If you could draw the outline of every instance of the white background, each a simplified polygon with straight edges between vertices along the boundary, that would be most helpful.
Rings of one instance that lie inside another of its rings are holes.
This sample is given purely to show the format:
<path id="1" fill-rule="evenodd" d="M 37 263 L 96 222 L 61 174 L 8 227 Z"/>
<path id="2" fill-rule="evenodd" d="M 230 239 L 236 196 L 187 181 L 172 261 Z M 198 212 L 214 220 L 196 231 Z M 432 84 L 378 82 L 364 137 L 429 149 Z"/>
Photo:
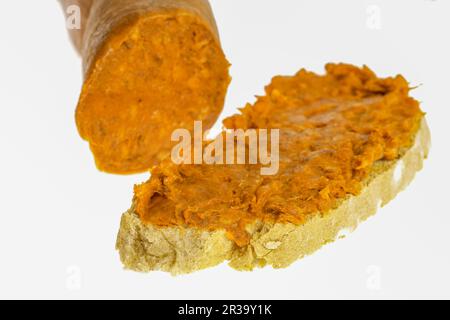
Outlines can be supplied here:
<path id="1" fill-rule="evenodd" d="M 258 0 L 212 0 L 227 57 L 232 63 L 233 82 L 230 88 L 223 117 L 236 112 L 236 108 L 254 100 L 254 94 L 263 94 L 263 88 L 276 74 L 293 74 L 303 67 L 321 73 L 326 62 L 348 62 L 359 65 L 366 64 L 382 76 L 402 73 L 414 86 L 421 85 L 412 94 L 423 103 L 433 135 L 433 149 L 425 168 L 417 177 L 410 188 L 358 229 L 355 233 L 284 270 L 260 269 L 252 273 L 240 273 L 224 266 L 187 276 L 175 278 L 163 273 L 139 274 L 123 270 L 114 246 L 121 214 L 130 206 L 133 184 L 147 180 L 148 175 L 123 177 L 99 173 L 95 168 L 87 144 L 79 138 L 74 122 L 74 111 L 81 85 L 80 61 L 69 42 L 61 9 L 54 0 L 2 0 L 0 7 L 0 298 L 75 298 L 222 299 L 403 298 L 450 298 L 450 210 L 449 175 L 450 89 L 450 0 L 344 0 L 340 1 Z"/>

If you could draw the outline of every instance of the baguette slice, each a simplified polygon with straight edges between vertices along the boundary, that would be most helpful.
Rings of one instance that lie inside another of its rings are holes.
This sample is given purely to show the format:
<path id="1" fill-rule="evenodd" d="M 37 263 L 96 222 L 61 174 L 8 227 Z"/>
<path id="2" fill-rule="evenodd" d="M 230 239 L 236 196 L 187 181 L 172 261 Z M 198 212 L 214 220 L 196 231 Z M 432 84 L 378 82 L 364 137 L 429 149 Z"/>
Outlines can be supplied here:
<path id="1" fill-rule="evenodd" d="M 399 157 L 390 161 L 382 159 L 375 162 L 369 175 L 362 181 L 363 187 L 357 195 L 348 195 L 340 201 L 338 206 L 327 212 L 319 212 L 309 215 L 304 223 L 298 224 L 283 222 L 257 221 L 247 227 L 250 238 L 247 245 L 237 245 L 224 230 L 207 231 L 199 228 L 182 226 L 170 226 L 162 227 L 142 222 L 141 216 L 136 212 L 136 201 L 130 210 L 123 215 L 116 245 L 125 268 L 140 272 L 163 271 L 176 275 L 186 274 L 215 266 L 227 261 L 232 268 L 242 271 L 250 271 L 257 267 L 271 266 L 275 268 L 285 268 L 300 259 L 315 252 L 324 245 L 343 237 L 375 213 L 409 185 L 418 171 L 422 169 L 424 159 L 427 158 L 430 146 L 430 131 L 423 116 L 420 124 L 411 137 L 411 146 L 400 151 Z"/>

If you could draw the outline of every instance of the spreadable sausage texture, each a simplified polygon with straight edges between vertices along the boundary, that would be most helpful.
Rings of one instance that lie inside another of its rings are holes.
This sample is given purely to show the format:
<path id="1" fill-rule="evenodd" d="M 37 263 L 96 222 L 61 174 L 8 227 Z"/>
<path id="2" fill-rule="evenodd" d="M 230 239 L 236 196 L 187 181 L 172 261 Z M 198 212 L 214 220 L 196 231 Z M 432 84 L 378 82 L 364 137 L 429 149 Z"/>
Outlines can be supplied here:
<path id="1" fill-rule="evenodd" d="M 301 226 L 312 215 L 325 214 L 335 208 L 349 196 L 359 194 L 370 175 L 375 172 L 376 164 L 397 159 L 412 145 L 424 115 L 420 109 L 418 102 L 409 96 L 410 87 L 402 76 L 380 79 L 368 67 L 359 68 L 343 64 L 328 64 L 326 75 L 319 75 L 302 70 L 293 77 L 275 77 L 266 90 L 266 95 L 259 98 L 253 106 L 247 105 L 240 114 L 225 120 L 225 126 L 230 129 L 280 129 L 280 168 L 278 174 L 271 176 L 262 176 L 258 165 L 174 165 L 169 158 L 153 170 L 151 180 L 135 187 L 135 211 L 140 217 L 143 223 L 161 227 L 172 226 L 190 227 L 209 231 L 226 230 L 228 237 L 240 246 L 247 246 L 250 238 L 247 228 L 255 221 L 289 223 Z"/>

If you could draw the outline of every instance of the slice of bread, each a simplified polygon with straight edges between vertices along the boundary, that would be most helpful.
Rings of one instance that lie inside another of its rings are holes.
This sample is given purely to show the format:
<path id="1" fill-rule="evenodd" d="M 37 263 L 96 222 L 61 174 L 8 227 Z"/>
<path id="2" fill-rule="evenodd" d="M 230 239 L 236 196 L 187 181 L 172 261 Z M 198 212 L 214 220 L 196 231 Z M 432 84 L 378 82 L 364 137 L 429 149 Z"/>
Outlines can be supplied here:
<path id="1" fill-rule="evenodd" d="M 286 267 L 324 245 L 342 237 L 390 201 L 412 181 L 416 172 L 420 170 L 429 151 L 430 133 L 419 103 L 409 96 L 410 87 L 403 77 L 380 79 L 368 67 L 360 68 L 343 64 L 328 64 L 324 76 L 302 70 L 293 77 L 275 77 L 266 90 L 266 95 L 258 98 L 254 105 L 248 105 L 237 115 L 225 120 L 226 129 L 280 129 L 279 170 L 275 175 L 263 178 L 257 165 L 178 165 L 167 159 L 152 170 L 150 181 L 136 187 L 133 207 L 123 216 L 117 242 L 120 257 L 126 268 L 144 272 L 155 270 L 167 271 L 175 275 L 189 273 L 214 266 L 226 261 L 236 270 L 250 270 L 268 265 L 278 268 Z"/>
<path id="2" fill-rule="evenodd" d="M 424 160 L 428 155 L 430 144 L 430 131 L 424 118 L 416 135 L 414 145 L 404 152 L 403 156 L 395 161 L 378 161 L 372 174 L 367 180 L 361 193 L 357 196 L 350 196 L 342 202 L 338 208 L 324 215 L 313 215 L 309 221 L 299 226 L 286 223 L 256 223 L 251 229 L 251 240 L 248 246 L 241 248 L 227 238 L 225 231 L 208 232 L 192 228 L 172 227 L 161 228 L 143 224 L 133 207 L 123 215 L 117 241 L 117 248 L 124 266 L 135 271 L 146 272 L 159 270 L 169 272 L 174 275 L 185 274 L 212 267 L 227 261 L 232 268 L 243 271 L 270 265 L 276 268 L 284 268 L 319 249 L 324 245 L 340 238 L 347 232 L 352 231 L 361 223 L 376 213 L 379 208 L 385 205 L 410 184 L 416 173 L 422 169 Z"/>

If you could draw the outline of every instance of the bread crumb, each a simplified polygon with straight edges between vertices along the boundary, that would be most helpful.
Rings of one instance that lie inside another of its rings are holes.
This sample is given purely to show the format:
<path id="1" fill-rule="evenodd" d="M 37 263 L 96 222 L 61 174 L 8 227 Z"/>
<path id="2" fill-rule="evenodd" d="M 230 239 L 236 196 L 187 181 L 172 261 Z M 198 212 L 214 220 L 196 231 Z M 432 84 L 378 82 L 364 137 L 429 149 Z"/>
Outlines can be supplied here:
<path id="1" fill-rule="evenodd" d="M 354 230 L 353 228 L 343 228 L 345 229 L 341 229 L 338 234 L 336 238 L 337 239 L 341 239 L 345 238 L 351 234 Z"/>
<path id="2" fill-rule="evenodd" d="M 404 165 L 404 164 L 403 160 L 399 160 L 394 172 L 394 182 L 397 184 L 399 184 L 401 181 L 403 177 Z"/>
<path id="3" fill-rule="evenodd" d="M 272 242 L 268 242 L 264 245 L 266 249 L 270 250 L 274 250 L 278 249 L 281 244 L 281 242 L 279 241 L 270 241 Z"/>

